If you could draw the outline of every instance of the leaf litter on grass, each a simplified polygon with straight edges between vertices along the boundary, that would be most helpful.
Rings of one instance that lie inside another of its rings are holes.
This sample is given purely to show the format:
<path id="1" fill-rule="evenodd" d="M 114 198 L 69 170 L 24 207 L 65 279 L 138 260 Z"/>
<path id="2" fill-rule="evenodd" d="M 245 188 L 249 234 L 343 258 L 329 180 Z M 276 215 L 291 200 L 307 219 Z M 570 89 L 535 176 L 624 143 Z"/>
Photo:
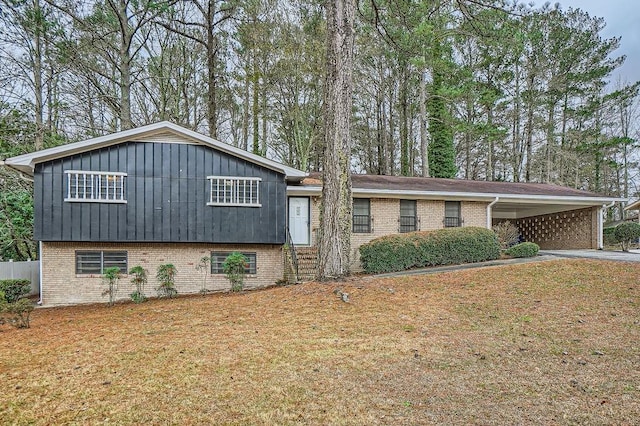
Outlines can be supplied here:
<path id="1" fill-rule="evenodd" d="M 4 326 L 0 332 L 0 374 L 4 388 L 0 419 L 9 423 L 60 424 L 113 423 L 130 424 L 633 424 L 640 416 L 640 342 L 638 266 L 628 264 L 582 260 L 561 260 L 428 275 L 387 278 L 357 277 L 335 284 L 310 283 L 233 295 L 217 294 L 168 300 L 152 300 L 141 305 L 121 304 L 110 308 L 100 305 L 35 310 L 31 329 L 16 330 Z M 346 304 L 333 293 L 336 288 L 350 295 Z"/>

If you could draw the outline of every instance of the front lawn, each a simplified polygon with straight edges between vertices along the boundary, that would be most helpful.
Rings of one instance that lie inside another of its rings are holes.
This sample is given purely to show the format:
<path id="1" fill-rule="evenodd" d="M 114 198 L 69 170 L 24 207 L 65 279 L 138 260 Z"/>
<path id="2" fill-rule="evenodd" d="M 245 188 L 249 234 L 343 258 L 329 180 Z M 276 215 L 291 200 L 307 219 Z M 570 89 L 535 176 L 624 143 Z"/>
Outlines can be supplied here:
<path id="1" fill-rule="evenodd" d="M 0 327 L 0 377 L 3 391 L 0 400 L 0 423 L 21 424 L 411 424 L 635 424 L 640 417 L 640 265 L 584 260 L 560 260 L 402 278 L 355 278 L 344 283 L 310 284 L 237 294 L 223 294 L 151 301 L 140 305 L 121 304 L 111 308 L 102 305 L 36 310 L 29 330 Z M 344 303 L 334 290 L 348 293 L 349 303 Z"/>

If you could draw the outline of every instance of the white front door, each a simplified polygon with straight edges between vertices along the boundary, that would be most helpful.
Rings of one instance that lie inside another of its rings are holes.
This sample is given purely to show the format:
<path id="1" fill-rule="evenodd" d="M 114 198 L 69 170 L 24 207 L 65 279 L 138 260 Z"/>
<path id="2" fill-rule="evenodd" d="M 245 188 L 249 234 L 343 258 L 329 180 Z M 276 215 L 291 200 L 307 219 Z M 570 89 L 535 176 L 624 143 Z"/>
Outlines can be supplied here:
<path id="1" fill-rule="evenodd" d="M 305 197 L 289 197 L 289 228 L 293 245 L 309 245 L 309 239 L 310 235 L 309 231 L 310 227 L 309 212 L 309 198 Z"/>

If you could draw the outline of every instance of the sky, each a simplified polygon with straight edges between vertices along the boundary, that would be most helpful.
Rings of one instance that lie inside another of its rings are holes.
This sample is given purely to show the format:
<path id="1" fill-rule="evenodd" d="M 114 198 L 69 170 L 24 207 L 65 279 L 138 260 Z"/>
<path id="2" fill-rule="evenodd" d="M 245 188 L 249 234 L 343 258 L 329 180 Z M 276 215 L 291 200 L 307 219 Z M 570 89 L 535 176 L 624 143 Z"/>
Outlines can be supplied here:
<path id="1" fill-rule="evenodd" d="M 557 1 L 563 10 L 570 8 L 579 8 L 593 16 L 605 18 L 606 26 L 600 35 L 605 38 L 622 37 L 620 46 L 614 53 L 615 57 L 623 55 L 627 56 L 625 62 L 613 75 L 612 81 L 615 82 L 619 78 L 624 82 L 630 83 L 640 80 L 640 8 L 636 0 L 555 0 L 550 2 L 553 6 Z M 535 0 L 533 4 L 537 7 L 544 5 L 545 1 Z"/>

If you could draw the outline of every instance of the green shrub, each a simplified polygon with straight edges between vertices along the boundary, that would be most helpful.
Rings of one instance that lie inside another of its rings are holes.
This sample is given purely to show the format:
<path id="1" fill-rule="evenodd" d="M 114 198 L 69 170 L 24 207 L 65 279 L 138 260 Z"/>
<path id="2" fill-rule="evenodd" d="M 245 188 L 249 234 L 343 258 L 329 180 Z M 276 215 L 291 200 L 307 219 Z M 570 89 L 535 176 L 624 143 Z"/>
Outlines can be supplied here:
<path id="1" fill-rule="evenodd" d="M 235 292 L 243 290 L 243 284 L 245 269 L 248 265 L 248 260 L 242 253 L 234 252 L 227 257 L 223 263 L 223 271 L 231 283 L 231 290 Z"/>
<path id="2" fill-rule="evenodd" d="M 496 235 L 492 230 L 476 227 L 464 227 L 462 228 L 450 228 L 431 231 L 389 235 L 375 239 L 359 248 L 362 266 L 367 273 L 378 273 L 399 271 L 419 267 L 433 266 L 477 262 L 496 259 L 500 256 L 500 247 Z"/>
<path id="3" fill-rule="evenodd" d="M 156 277 L 160 283 L 157 289 L 159 297 L 167 297 L 172 298 L 178 293 L 175 287 L 175 277 L 177 273 L 176 267 L 172 264 L 165 264 L 158 267 Z"/>
<path id="4" fill-rule="evenodd" d="M 105 269 L 103 274 L 103 278 L 107 284 L 107 288 L 103 291 L 102 295 L 109 295 L 109 304 L 111 307 L 114 303 L 117 291 L 117 283 L 120 277 L 120 269 L 114 266 Z"/>
<path id="5" fill-rule="evenodd" d="M 524 242 L 513 246 L 506 250 L 505 253 L 510 256 L 516 258 L 520 258 L 533 257 L 537 255 L 540 247 L 536 244 L 531 242 Z"/>
<path id="6" fill-rule="evenodd" d="M 619 243 L 619 242 L 615 235 L 615 227 L 609 227 L 603 229 L 603 242 L 605 246 L 612 246 Z"/>
<path id="7" fill-rule="evenodd" d="M 26 298 L 22 298 L 12 303 L 2 302 L 0 304 L 0 314 L 4 313 L 9 315 L 8 317 L 4 318 L 13 326 L 17 328 L 30 328 L 30 315 L 34 308 L 33 302 Z"/>
<path id="8" fill-rule="evenodd" d="M 622 249 L 624 251 L 628 251 L 631 243 L 638 240 L 640 237 L 640 224 L 633 222 L 625 222 L 616 226 L 614 230 L 614 235 L 618 242 L 621 243 Z"/>
<path id="9" fill-rule="evenodd" d="M 14 303 L 24 296 L 28 295 L 31 289 L 30 281 L 25 279 L 8 279 L 4 280 L 0 280 L 0 292 L 4 293 L 4 299 L 8 303 Z"/>
<path id="10" fill-rule="evenodd" d="M 130 269 L 129 274 L 133 276 L 130 282 L 135 286 L 136 290 L 129 295 L 134 303 L 141 303 L 148 299 L 147 298 L 144 293 L 144 287 L 147 282 L 147 270 L 142 267 L 138 265 Z"/>

